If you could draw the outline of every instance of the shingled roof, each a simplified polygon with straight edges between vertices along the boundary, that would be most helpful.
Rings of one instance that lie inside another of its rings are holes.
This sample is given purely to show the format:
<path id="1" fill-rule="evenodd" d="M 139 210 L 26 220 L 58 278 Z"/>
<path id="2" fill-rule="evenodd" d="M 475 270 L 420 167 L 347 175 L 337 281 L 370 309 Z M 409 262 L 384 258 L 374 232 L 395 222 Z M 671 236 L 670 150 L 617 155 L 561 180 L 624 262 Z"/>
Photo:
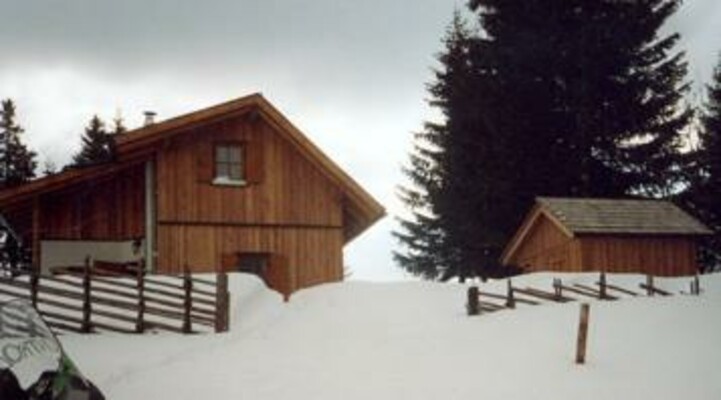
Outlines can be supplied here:
<path id="1" fill-rule="evenodd" d="M 539 197 L 536 202 L 554 217 L 553 218 L 572 233 L 640 234 L 665 234 L 696 235 L 711 234 L 710 230 L 694 218 L 680 209 L 671 202 L 658 200 L 564 198 Z"/>

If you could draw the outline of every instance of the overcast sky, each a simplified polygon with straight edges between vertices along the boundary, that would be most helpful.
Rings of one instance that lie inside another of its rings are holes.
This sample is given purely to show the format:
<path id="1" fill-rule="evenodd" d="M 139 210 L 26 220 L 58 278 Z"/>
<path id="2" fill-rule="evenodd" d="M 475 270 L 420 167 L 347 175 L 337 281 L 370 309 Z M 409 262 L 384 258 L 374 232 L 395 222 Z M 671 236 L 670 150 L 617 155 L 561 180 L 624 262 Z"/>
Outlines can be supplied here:
<path id="1" fill-rule="evenodd" d="M 79 135 L 93 113 L 108 121 L 120 114 L 131 128 L 142 123 L 142 110 L 155 110 L 160 120 L 254 92 L 261 92 L 293 122 L 387 207 L 390 215 L 346 248 L 346 263 L 357 279 L 397 279 L 403 276 L 391 260 L 393 216 L 403 211 L 394 193 L 402 178 L 400 169 L 411 147 L 411 132 L 419 130 L 423 120 L 433 117 L 426 104 L 425 84 L 431 81 L 435 55 L 441 48 L 440 40 L 455 8 L 462 8 L 464 2 L 451 0 L 254 0 L 216 0 L 194 1 L 164 0 L 0 0 L 0 98 L 14 98 L 28 143 L 45 159 L 63 166 L 79 146 Z M 668 28 L 682 32 L 696 89 L 707 82 L 721 46 L 721 2 L 714 0 L 688 0 Z"/>

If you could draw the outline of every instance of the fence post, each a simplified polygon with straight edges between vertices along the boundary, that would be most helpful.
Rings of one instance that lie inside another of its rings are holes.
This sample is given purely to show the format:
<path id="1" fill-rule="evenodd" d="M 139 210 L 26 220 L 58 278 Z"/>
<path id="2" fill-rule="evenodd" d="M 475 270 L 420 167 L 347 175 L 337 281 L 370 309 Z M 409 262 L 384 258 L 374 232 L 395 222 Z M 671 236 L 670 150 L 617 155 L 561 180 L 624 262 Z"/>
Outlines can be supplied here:
<path id="1" fill-rule="evenodd" d="M 555 300 L 558 302 L 560 302 L 563 296 L 562 293 L 562 282 L 560 278 L 554 278 L 553 281 L 553 285 Z"/>
<path id="2" fill-rule="evenodd" d="M 228 330 L 228 317 L 229 313 L 228 311 L 229 305 L 228 298 L 229 296 L 227 286 L 227 274 L 224 270 L 217 273 L 216 282 L 216 295 L 215 318 L 215 333 L 224 332 Z"/>
<path id="3" fill-rule="evenodd" d="M 654 294 L 654 280 L 652 275 L 651 274 L 647 274 L 646 281 L 646 285 L 647 295 L 649 296 L 653 296 Z"/>
<path id="4" fill-rule="evenodd" d="M 30 274 L 30 289 L 31 303 L 33 307 L 37 309 L 38 295 L 39 277 L 39 273 L 36 271 L 32 271 Z"/>
<path id="5" fill-rule="evenodd" d="M 606 275 L 605 270 L 602 270 L 600 275 L 599 284 L 599 298 L 602 299 L 607 299 L 607 286 Z"/>
<path id="6" fill-rule="evenodd" d="M 228 331 L 229 330 L 230 318 L 230 293 L 227 289 L 227 285 L 226 284 L 226 289 L 224 295 L 224 317 L 223 319 L 224 323 L 223 327 L 224 331 Z"/>
<path id="7" fill-rule="evenodd" d="M 90 256 L 86 256 L 84 265 L 83 274 L 83 316 L 81 330 L 84 333 L 89 333 L 92 331 L 91 322 L 91 314 L 92 310 L 91 303 L 91 285 Z"/>
<path id="8" fill-rule="evenodd" d="M 192 282 L 190 272 L 187 264 L 184 268 L 184 308 L 183 325 L 182 329 L 184 333 L 192 333 L 191 309 L 192 311 Z"/>
<path id="9" fill-rule="evenodd" d="M 511 280 L 510 277 L 507 282 L 507 296 L 506 307 L 513 309 L 515 308 L 515 302 L 514 293 Z"/>
<path id="10" fill-rule="evenodd" d="M 145 311 L 144 284 L 144 268 L 145 266 L 143 261 L 141 260 L 138 266 L 139 266 L 136 277 L 136 281 L 138 294 L 138 312 L 136 324 L 136 332 L 142 334 L 145 330 L 144 315 Z"/>
<path id="11" fill-rule="evenodd" d="M 693 282 L 692 283 L 692 294 L 693 294 L 699 297 L 701 289 L 700 288 L 700 281 L 698 273 L 697 273 L 694 278 Z"/>
<path id="12" fill-rule="evenodd" d="M 468 315 L 476 315 L 480 314 L 479 295 L 479 290 L 477 286 L 472 286 L 468 288 L 467 295 L 467 311 Z"/>
<path id="13" fill-rule="evenodd" d="M 589 317 L 590 307 L 588 303 L 582 303 L 580 310 L 580 316 L 578 333 L 576 355 L 576 364 L 585 364 L 587 342 Z"/>

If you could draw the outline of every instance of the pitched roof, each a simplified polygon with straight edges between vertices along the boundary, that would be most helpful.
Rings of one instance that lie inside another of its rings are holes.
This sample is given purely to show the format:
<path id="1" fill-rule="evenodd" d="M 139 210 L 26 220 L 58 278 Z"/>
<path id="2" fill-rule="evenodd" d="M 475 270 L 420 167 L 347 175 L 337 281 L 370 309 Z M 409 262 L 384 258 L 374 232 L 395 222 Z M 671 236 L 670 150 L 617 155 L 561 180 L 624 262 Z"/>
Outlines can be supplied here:
<path id="1" fill-rule="evenodd" d="M 21 201 L 38 194 L 55 190 L 62 187 L 112 173 L 121 167 L 121 164 L 137 161 L 137 157 L 155 144 L 199 126 L 240 115 L 257 115 L 267 121 L 281 136 L 287 140 L 328 178 L 339 187 L 344 197 L 343 203 L 345 211 L 349 217 L 346 235 L 348 241 L 359 234 L 385 215 L 384 207 L 377 201 L 316 146 L 295 126 L 259 93 L 256 93 L 136 129 L 115 138 L 118 162 L 80 169 L 69 169 L 58 174 L 42 178 L 17 187 L 0 191 L 0 205 Z"/>
<path id="2" fill-rule="evenodd" d="M 504 249 L 501 258 L 502 263 L 507 264 L 536 222 L 541 216 L 545 216 L 567 236 L 571 238 L 577 235 L 589 235 L 596 234 L 619 235 L 704 235 L 712 233 L 706 226 L 670 202 L 659 200 L 621 199 L 537 197 L 535 205 Z"/>
<path id="3" fill-rule="evenodd" d="M 672 203 L 667 201 L 656 200 L 561 198 L 539 197 L 536 201 L 547 209 L 556 219 L 560 223 L 573 233 L 642 234 L 669 234 L 690 235 L 707 234 L 711 233 L 708 228 Z"/>

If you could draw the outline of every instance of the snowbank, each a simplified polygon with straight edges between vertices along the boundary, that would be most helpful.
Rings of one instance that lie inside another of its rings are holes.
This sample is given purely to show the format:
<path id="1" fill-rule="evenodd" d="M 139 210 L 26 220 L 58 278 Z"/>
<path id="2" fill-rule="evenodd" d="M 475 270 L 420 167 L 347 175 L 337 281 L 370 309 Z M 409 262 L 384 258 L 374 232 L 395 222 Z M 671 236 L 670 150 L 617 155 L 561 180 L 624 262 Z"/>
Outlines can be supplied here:
<path id="1" fill-rule="evenodd" d="M 721 398 L 721 384 L 716 369 L 721 360 L 717 334 L 721 327 L 721 275 L 702 276 L 703 296 L 641 297 L 612 302 L 592 302 L 587 365 L 578 367 L 573 362 L 579 304 L 521 306 L 516 310 L 466 317 L 464 307 L 466 286 L 418 282 L 383 283 L 352 282 L 324 285 L 296 293 L 288 304 L 254 277 L 234 274 L 230 282 L 232 297 L 231 331 L 225 334 L 185 336 L 165 333 L 146 335 L 67 335 L 61 339 L 69 353 L 110 399 L 170 398 L 175 399 L 399 399 L 476 399 L 480 398 L 529 399 L 687 398 L 704 399 Z M 532 285 L 550 290 L 552 278 L 560 275 L 536 274 L 514 279 L 514 285 Z M 688 279 L 657 280 L 657 286 L 677 292 L 688 289 Z M 609 281 L 638 289 L 643 277 L 611 275 Z M 595 282 L 597 275 L 563 275 L 564 282 Z M 481 285 L 481 289 L 504 294 L 505 281 Z"/>

